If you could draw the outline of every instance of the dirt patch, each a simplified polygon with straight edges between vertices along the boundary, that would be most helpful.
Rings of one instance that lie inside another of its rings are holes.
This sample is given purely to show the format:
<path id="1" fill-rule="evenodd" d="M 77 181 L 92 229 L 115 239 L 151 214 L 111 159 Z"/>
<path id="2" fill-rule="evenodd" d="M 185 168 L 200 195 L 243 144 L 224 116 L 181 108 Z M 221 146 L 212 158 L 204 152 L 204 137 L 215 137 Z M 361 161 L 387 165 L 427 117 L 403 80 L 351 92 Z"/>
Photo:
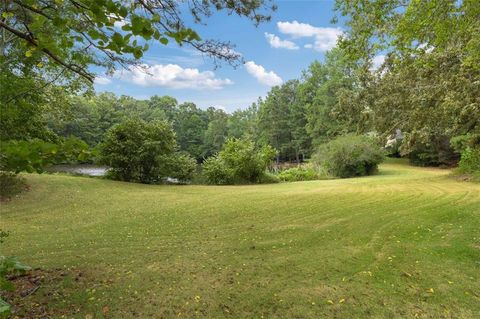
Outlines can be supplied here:
<path id="1" fill-rule="evenodd" d="M 77 282 L 83 281 L 84 276 L 82 271 L 74 269 L 70 269 L 66 270 L 62 269 L 46 270 L 38 269 L 34 269 L 22 275 L 8 277 L 13 284 L 16 290 L 9 292 L 2 292 L 2 296 L 12 307 L 11 318 L 39 319 L 47 318 L 51 318 L 52 312 L 48 305 L 49 297 L 59 293 L 62 284 L 67 277 L 72 279 Z"/>

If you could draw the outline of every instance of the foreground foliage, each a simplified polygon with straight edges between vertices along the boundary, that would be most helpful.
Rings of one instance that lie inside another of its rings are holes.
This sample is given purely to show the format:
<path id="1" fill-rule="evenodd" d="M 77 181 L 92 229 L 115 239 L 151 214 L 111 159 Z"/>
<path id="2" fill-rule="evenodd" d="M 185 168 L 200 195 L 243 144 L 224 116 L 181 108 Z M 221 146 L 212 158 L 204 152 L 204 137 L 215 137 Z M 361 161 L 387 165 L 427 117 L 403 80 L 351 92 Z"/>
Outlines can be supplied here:
<path id="1" fill-rule="evenodd" d="M 2 226 L 14 233 L 14 240 L 7 241 L 1 249 L 5 255 L 15 254 L 23 263 L 48 270 L 60 269 L 68 274 L 70 268 L 84 274 L 78 282 L 75 276 L 67 276 L 54 285 L 47 282 L 23 301 L 47 307 L 49 317 L 103 318 L 106 309 L 110 318 L 150 318 L 154 317 L 205 318 L 294 318 L 436 318 L 449 317 L 474 319 L 480 311 L 478 296 L 480 281 L 477 262 L 480 256 L 478 232 L 480 228 L 480 185 L 456 181 L 447 177 L 449 170 L 411 167 L 387 162 L 380 165 L 378 175 L 361 178 L 262 185 L 222 186 L 157 186 L 57 175 L 27 175 L 32 191 L 2 206 Z M 29 307 L 14 313 L 23 318 Z"/>
<path id="2" fill-rule="evenodd" d="M 17 261 L 15 257 L 0 256 L 0 293 L 7 291 L 12 291 L 16 288 L 10 281 L 7 277 L 13 275 L 23 274 L 31 268 L 24 265 Z M 8 318 L 11 312 L 11 305 L 2 299 L 2 297 L 0 294 L 0 318 L 4 319 Z M 4 244 L 5 238 L 9 236 L 9 233 L 4 231 L 0 228 L 0 244 Z"/>

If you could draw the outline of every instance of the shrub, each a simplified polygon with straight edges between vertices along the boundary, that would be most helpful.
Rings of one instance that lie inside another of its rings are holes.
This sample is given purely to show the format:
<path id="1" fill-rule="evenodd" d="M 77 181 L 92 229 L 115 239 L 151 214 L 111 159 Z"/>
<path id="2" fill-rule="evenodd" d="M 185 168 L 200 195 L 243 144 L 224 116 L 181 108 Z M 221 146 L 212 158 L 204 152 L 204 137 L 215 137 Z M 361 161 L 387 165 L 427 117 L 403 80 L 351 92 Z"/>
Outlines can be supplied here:
<path id="1" fill-rule="evenodd" d="M 25 179 L 20 177 L 15 174 L 11 172 L 0 171 L 0 199 L 3 200 L 10 198 L 13 196 L 18 194 L 27 188 L 27 185 Z"/>
<path id="2" fill-rule="evenodd" d="M 278 173 L 277 177 L 282 181 L 292 182 L 297 181 L 304 181 L 315 180 L 319 178 L 319 174 L 317 172 L 313 167 L 305 166 L 301 166 L 299 167 L 295 167 L 284 170 L 279 173 Z"/>
<path id="3" fill-rule="evenodd" d="M 480 134 L 476 133 L 470 133 L 463 135 L 454 137 L 450 140 L 450 144 L 457 153 L 461 154 L 460 160 L 458 164 L 459 172 L 463 173 L 480 175 Z"/>
<path id="4" fill-rule="evenodd" d="M 175 178 L 180 182 L 183 183 L 190 181 L 193 177 L 196 170 L 197 164 L 196 160 L 187 153 L 176 153 L 166 158 L 165 161 L 169 163 L 167 168 L 170 173 L 168 177 Z"/>
<path id="5" fill-rule="evenodd" d="M 202 169 L 202 174 L 207 184 L 212 184 L 222 185 L 227 184 L 234 184 L 234 179 L 233 170 L 228 167 L 221 157 L 217 154 L 205 160 L 202 166 L 203 170 Z"/>
<path id="6" fill-rule="evenodd" d="M 347 135 L 338 138 L 320 146 L 312 158 L 315 163 L 324 169 L 328 174 L 343 178 L 358 176 L 371 175 L 377 170 L 378 164 L 382 162 L 385 156 L 384 151 L 373 139 L 363 136 Z"/>
<path id="7" fill-rule="evenodd" d="M 471 147 L 466 147 L 461 154 L 461 158 L 459 162 L 459 171 L 463 173 L 476 173 L 476 174 L 480 173 L 480 147 L 475 148 Z"/>
<path id="8" fill-rule="evenodd" d="M 260 183 L 265 177 L 267 167 L 271 162 L 275 155 L 275 150 L 269 146 L 265 146 L 260 149 L 256 149 L 254 142 L 244 139 L 229 139 L 224 145 L 222 150 L 216 155 L 206 160 L 203 165 L 203 173 L 207 182 L 211 184 L 231 184 L 254 183 Z"/>
<path id="9" fill-rule="evenodd" d="M 279 177 L 276 175 L 269 172 L 266 172 L 260 177 L 259 182 L 261 184 L 268 184 L 279 183 L 280 181 Z"/>
<path id="10" fill-rule="evenodd" d="M 164 182 L 167 177 L 177 178 L 183 182 L 190 179 L 195 169 L 195 162 L 188 155 L 176 153 L 176 146 L 175 135 L 170 125 L 166 122 L 162 121 L 152 122 L 148 123 L 138 119 L 130 119 L 114 127 L 107 132 L 106 137 L 100 147 L 100 162 L 109 166 L 110 168 L 106 176 L 113 179 L 125 181 L 147 183 L 159 183 Z"/>

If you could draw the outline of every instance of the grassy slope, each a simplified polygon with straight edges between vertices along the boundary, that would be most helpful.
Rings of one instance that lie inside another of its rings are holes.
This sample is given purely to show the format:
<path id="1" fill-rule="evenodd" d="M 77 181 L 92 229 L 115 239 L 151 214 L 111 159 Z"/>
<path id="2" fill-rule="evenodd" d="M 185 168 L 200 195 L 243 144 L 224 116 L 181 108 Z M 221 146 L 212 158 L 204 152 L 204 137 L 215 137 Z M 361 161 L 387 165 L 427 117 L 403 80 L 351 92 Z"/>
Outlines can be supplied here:
<path id="1" fill-rule="evenodd" d="M 76 316 L 83 319 L 87 313 L 101 318 L 101 308 L 108 305 L 110 318 L 230 317 L 235 318 L 376 318 L 477 318 L 480 314 L 480 185 L 455 181 L 446 177 L 447 170 L 413 168 L 397 163 L 382 165 L 380 175 L 363 178 L 270 185 L 221 187 L 205 186 L 149 186 L 77 177 L 38 175 L 27 176 L 33 191 L 1 207 L 1 227 L 10 230 L 12 235 L 3 246 L 6 254 L 15 254 L 25 263 L 46 268 L 75 267 L 89 275 L 88 287 L 77 287 L 74 283 L 65 282 L 60 295 L 50 299 L 50 305 L 60 313 L 81 309 Z M 40 298 L 41 292 L 28 298 Z"/>

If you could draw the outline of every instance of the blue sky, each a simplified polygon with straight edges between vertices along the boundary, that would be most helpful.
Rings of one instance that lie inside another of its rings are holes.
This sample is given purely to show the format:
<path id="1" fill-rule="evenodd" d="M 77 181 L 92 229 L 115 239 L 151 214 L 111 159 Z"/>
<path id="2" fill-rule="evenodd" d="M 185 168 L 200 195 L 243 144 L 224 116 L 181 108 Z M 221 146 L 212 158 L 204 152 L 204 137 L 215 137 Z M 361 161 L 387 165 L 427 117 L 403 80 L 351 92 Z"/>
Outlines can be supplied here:
<path id="1" fill-rule="evenodd" d="M 206 21 L 208 26 L 197 25 L 193 26 L 202 38 L 230 41 L 236 45 L 235 50 L 241 54 L 247 63 L 234 69 L 226 63 L 216 70 L 211 60 L 188 47 L 179 47 L 172 43 L 166 46 L 159 44 L 150 44 L 150 51 L 143 57 L 148 69 L 148 74 L 137 69 L 120 71 L 113 77 L 106 78 L 100 75 L 96 82 L 95 87 L 98 92 L 109 91 L 120 95 L 125 94 L 140 99 L 147 99 L 153 95 L 168 95 L 174 97 L 180 102 L 190 101 L 202 108 L 212 106 L 224 109 L 229 112 L 242 108 L 246 108 L 260 96 L 265 96 L 272 86 L 300 76 L 302 71 L 315 59 L 322 60 L 326 51 L 334 45 L 336 37 L 341 33 L 342 24 L 331 25 L 330 21 L 334 15 L 333 9 L 334 1 L 286 1 L 276 0 L 278 10 L 272 14 L 272 21 L 255 27 L 248 19 L 217 13 Z"/>

